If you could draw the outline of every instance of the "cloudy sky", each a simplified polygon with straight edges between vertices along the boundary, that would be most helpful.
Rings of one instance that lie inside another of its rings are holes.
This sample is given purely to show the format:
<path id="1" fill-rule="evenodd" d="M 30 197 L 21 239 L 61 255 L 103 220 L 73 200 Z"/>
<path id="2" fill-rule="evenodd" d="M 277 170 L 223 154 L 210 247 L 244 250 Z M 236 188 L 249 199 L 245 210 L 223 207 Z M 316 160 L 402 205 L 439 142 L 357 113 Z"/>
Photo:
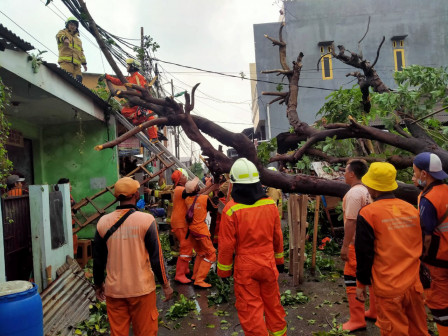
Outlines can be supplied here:
<path id="1" fill-rule="evenodd" d="M 249 76 L 249 63 L 255 62 L 253 32 L 253 24 L 278 21 L 281 2 L 277 0 L 161 0 L 87 0 L 87 6 L 95 21 L 106 30 L 121 37 L 140 39 L 140 27 L 144 28 L 145 35 L 150 34 L 161 47 L 156 54 L 159 59 L 194 67 L 236 75 L 242 72 Z M 161 63 L 159 69 L 163 72 L 162 83 L 168 83 L 173 79 L 176 93 L 190 88 L 200 81 L 195 113 L 215 121 L 229 130 L 238 131 L 251 126 L 251 94 L 249 81 L 200 72 L 189 69 Z M 61 0 L 54 0 L 49 6 L 45 6 L 46 0 L 1 0 L 0 15 L 0 22 L 13 32 L 39 49 L 49 51 L 43 55 L 46 61 L 56 63 L 57 57 L 56 33 L 63 28 L 65 19 L 71 15 Z M 80 32 L 88 63 L 88 71 L 96 73 L 112 72 L 92 36 L 81 27 Z M 188 150 L 189 144 L 185 143 L 183 151 Z M 170 90 L 169 84 L 165 89 Z"/>

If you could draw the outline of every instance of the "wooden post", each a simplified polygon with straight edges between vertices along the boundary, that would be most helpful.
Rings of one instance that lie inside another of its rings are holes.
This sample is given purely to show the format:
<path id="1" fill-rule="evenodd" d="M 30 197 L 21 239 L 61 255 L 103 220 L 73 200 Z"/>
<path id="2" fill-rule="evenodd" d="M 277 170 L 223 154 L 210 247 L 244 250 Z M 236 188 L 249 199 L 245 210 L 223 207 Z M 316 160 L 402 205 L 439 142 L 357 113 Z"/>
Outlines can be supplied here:
<path id="1" fill-rule="evenodd" d="M 288 215 L 288 222 L 289 242 L 289 275 L 292 275 L 293 273 L 293 232 L 292 228 L 293 228 L 292 222 L 293 224 L 292 217 L 292 209 L 293 205 L 292 205 L 294 198 L 292 193 L 289 198 L 287 207 Z"/>
<path id="2" fill-rule="evenodd" d="M 307 219 L 308 197 L 307 195 L 301 195 L 299 198 L 299 202 L 298 207 L 300 216 L 299 218 L 300 232 L 299 241 L 298 241 L 300 248 L 300 252 L 298 266 L 298 278 L 300 285 L 304 280 L 304 271 L 305 255 L 306 239 Z"/>
<path id="3" fill-rule="evenodd" d="M 311 273 L 314 277 L 315 274 L 316 264 L 316 254 L 317 242 L 318 228 L 319 214 L 320 200 L 320 196 L 316 195 L 315 209 L 314 216 L 314 224 L 313 237 L 313 241 L 312 258 Z"/>
<path id="4" fill-rule="evenodd" d="M 292 251 L 293 255 L 293 266 L 292 264 L 293 272 L 293 286 L 299 286 L 299 261 L 300 263 L 299 256 L 300 237 L 299 226 L 299 212 L 300 210 L 298 202 L 299 200 L 299 195 L 294 195 L 292 204 L 290 205 L 292 206 L 291 210 L 293 238 L 293 247 Z"/>

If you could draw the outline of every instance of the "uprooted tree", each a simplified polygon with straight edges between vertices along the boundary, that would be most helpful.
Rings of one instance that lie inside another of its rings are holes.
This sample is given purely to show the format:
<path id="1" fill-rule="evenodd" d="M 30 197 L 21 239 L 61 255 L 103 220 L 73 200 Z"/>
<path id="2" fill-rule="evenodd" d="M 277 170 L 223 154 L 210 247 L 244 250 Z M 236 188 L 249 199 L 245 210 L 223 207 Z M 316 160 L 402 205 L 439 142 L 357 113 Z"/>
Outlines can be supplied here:
<path id="1" fill-rule="evenodd" d="M 446 148 L 448 128 L 442 126 L 433 116 L 444 109 L 448 101 L 446 94 L 448 75 L 445 70 L 414 66 L 394 74 L 399 89 L 390 90 L 380 79 L 374 67 L 385 37 L 378 46 L 376 60 L 372 64 L 359 53 L 349 52 L 341 45 L 337 54 L 333 45 L 330 52 L 335 58 L 357 70 L 346 75 L 355 77 L 358 84 L 350 90 L 341 89 L 332 94 L 319 112 L 322 118 L 317 124 L 312 126 L 300 120 L 297 109 L 300 76 L 304 54 L 300 53 L 291 68 L 286 57 L 286 44 L 281 36 L 284 23 L 280 25 L 279 40 L 266 36 L 279 50 L 281 69 L 264 71 L 285 76 L 288 81 L 288 92 L 267 92 L 263 94 L 277 96 L 271 103 L 278 102 L 286 105 L 286 114 L 291 130 L 277 137 L 280 154 L 270 158 L 271 162 L 278 161 L 281 166 L 296 166 L 306 157 L 338 164 L 356 156 L 372 161 L 389 161 L 399 169 L 412 166 L 413 155 L 426 151 L 434 152 L 441 158 L 444 168 L 448 171 L 448 154 Z M 117 91 L 110 86 L 111 95 L 127 99 L 131 103 L 154 111 L 159 118 L 144 123 L 113 141 L 97 146 L 98 150 L 111 148 L 150 125 L 181 126 L 188 138 L 199 145 L 211 171 L 216 176 L 230 171 L 233 161 L 220 151 L 214 148 L 204 135 L 209 135 L 225 145 L 234 148 L 240 157 L 245 157 L 255 163 L 259 170 L 262 183 L 289 192 L 343 196 L 349 187 L 344 182 L 327 180 L 305 174 L 287 174 L 266 169 L 263 161 L 258 158 L 256 149 L 251 141 L 243 134 L 230 132 L 211 121 L 191 114 L 195 104 L 195 91 L 199 84 L 195 85 L 190 93 L 185 93 L 185 104 L 177 103 L 172 96 L 162 99 L 153 97 L 149 87 L 142 87 L 128 83 L 117 65 L 115 59 L 123 61 L 123 56 L 117 55 L 115 37 L 97 26 L 83 0 L 61 0 L 96 39 L 103 53 L 119 79 L 126 84 L 126 91 Z M 404 199 L 415 202 L 417 190 L 413 185 L 401 183 L 396 195 Z M 372 120 L 381 120 L 384 128 L 367 126 Z"/>

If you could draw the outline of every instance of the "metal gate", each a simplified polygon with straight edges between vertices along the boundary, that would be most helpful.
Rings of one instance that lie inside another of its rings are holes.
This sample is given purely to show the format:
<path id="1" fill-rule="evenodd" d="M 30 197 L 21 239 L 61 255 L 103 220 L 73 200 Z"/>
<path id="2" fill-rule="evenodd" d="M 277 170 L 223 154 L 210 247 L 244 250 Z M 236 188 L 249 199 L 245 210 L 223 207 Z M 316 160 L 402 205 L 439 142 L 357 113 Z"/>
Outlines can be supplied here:
<path id="1" fill-rule="evenodd" d="M 30 208 L 29 203 L 29 196 L 27 196 L 11 197 L 2 200 L 3 229 L 6 277 L 7 281 L 16 280 L 29 280 L 32 276 L 33 266 L 31 234 Z"/>

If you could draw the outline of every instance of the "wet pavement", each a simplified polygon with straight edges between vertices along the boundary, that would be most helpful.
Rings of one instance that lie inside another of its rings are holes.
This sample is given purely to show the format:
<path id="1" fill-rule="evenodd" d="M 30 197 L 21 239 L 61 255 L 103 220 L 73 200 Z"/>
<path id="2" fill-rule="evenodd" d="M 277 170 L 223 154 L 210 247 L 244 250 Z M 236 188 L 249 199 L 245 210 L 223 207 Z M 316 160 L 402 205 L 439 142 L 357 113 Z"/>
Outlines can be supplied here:
<path id="1" fill-rule="evenodd" d="M 297 288 L 310 298 L 309 302 L 305 304 L 285 307 L 288 330 L 288 335 L 310 335 L 314 332 L 327 331 L 331 329 L 333 317 L 336 317 L 337 323 L 344 323 L 348 318 L 348 304 L 345 298 L 345 291 L 342 278 L 331 280 L 326 279 L 320 281 L 308 275 L 307 280 Z M 196 301 L 198 312 L 191 312 L 185 317 L 169 322 L 165 317 L 166 312 L 175 301 L 161 302 L 159 292 L 158 299 L 159 317 L 163 322 L 159 324 L 159 335 L 228 335 L 235 336 L 244 334 L 240 326 L 232 295 L 231 302 L 215 306 L 209 307 L 207 298 L 215 289 L 199 289 L 192 286 L 173 283 L 174 290 Z M 292 278 L 287 274 L 281 274 L 279 279 L 280 291 L 283 292 L 289 288 L 294 294 L 296 290 L 292 285 Z M 351 334 L 358 336 L 380 336 L 379 330 L 372 322 L 368 322 L 367 330 Z M 217 316 L 218 314 L 225 315 L 229 316 Z"/>

